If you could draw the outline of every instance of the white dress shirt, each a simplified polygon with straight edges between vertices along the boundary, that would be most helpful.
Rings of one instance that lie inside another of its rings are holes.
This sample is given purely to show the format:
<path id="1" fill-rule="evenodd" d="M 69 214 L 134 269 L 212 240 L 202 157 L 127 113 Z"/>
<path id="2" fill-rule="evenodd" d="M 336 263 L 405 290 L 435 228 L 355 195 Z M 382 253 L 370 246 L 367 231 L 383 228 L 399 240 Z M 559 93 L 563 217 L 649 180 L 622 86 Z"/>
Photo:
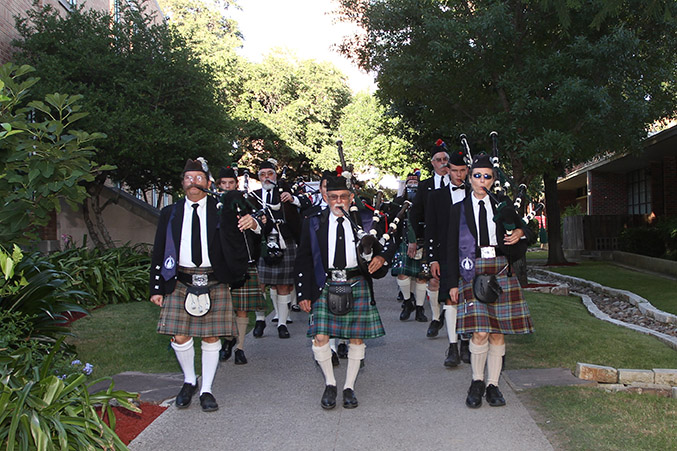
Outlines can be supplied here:
<path id="1" fill-rule="evenodd" d="M 489 196 L 485 196 L 482 200 L 484 201 L 484 205 L 487 213 L 487 221 L 489 236 L 489 244 L 492 246 L 496 246 L 498 245 L 496 233 L 496 225 L 493 219 L 493 210 L 491 205 Z M 473 212 L 475 220 L 477 236 L 479 246 L 479 239 L 480 235 L 479 226 L 479 200 L 475 196 L 474 191 L 472 195 Z"/>
<path id="2" fill-rule="evenodd" d="M 357 266 L 357 262 L 356 247 L 354 243 L 354 236 L 353 231 L 348 219 L 345 218 L 342 224 L 344 231 L 346 250 L 346 268 L 353 268 Z M 336 241 L 337 216 L 330 212 L 329 216 L 328 253 L 328 267 L 332 269 L 335 255 Z"/>
<path id="3" fill-rule="evenodd" d="M 211 267 L 211 263 L 209 257 L 207 239 L 207 214 L 206 212 L 207 198 L 206 196 L 197 202 L 192 202 L 187 199 L 185 200 L 179 252 L 179 265 L 185 267 L 196 267 L 192 260 L 192 225 L 193 209 L 192 205 L 196 203 L 199 204 L 197 210 L 200 221 L 200 228 L 202 255 L 202 262 L 200 267 Z"/>

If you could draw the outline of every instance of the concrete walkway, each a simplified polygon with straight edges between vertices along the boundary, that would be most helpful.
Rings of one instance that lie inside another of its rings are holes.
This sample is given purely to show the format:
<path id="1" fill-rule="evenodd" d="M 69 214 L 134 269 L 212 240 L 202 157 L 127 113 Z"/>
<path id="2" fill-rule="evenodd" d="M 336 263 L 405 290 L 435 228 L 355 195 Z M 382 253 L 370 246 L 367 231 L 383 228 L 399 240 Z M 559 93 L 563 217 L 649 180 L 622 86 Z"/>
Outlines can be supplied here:
<path id="1" fill-rule="evenodd" d="M 216 413 L 201 412 L 197 393 L 189 409 L 179 410 L 172 405 L 129 445 L 132 450 L 355 450 L 552 450 L 550 444 L 508 384 L 502 378 L 500 387 L 507 401 L 506 407 L 492 408 L 485 403 L 478 410 L 465 407 L 465 397 L 471 380 L 470 365 L 465 363 L 455 369 L 447 369 L 442 365 L 448 345 L 445 328 L 436 339 L 425 338 L 428 323 L 399 321 L 400 303 L 396 301 L 397 287 L 394 279 L 387 276 L 375 283 L 376 299 L 387 334 L 384 338 L 367 341 L 366 365 L 360 372 L 355 388 L 360 407 L 352 410 L 342 409 L 341 394 L 347 362 L 343 359 L 335 371 L 339 393 L 336 409 L 325 411 L 319 406 L 325 380 L 312 357 L 309 339 L 305 337 L 308 315 L 293 312 L 294 323 L 289 326 L 292 339 L 280 340 L 273 324 L 269 321 L 263 338 L 255 339 L 248 335 L 245 345 L 248 365 L 235 366 L 232 359 L 220 365 L 212 391 L 221 407 Z M 178 393 L 180 381 L 173 390 Z"/>

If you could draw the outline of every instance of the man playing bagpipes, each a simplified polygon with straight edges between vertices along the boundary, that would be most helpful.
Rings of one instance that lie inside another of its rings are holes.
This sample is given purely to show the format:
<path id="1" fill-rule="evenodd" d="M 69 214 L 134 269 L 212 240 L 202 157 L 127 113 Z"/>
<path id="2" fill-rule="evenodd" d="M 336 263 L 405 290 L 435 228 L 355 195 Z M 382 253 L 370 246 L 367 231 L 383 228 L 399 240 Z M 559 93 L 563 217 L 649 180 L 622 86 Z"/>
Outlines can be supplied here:
<path id="1" fill-rule="evenodd" d="M 373 218 L 371 211 L 353 212 L 352 217 L 346 217 L 347 211 L 355 199 L 354 193 L 350 190 L 348 177 L 339 176 L 328 178 L 326 198 L 329 207 L 304 220 L 295 268 L 299 305 L 303 311 L 310 313 L 308 334 L 313 340 L 312 351 L 325 379 L 325 388 L 321 400 L 322 409 L 332 409 L 336 406 L 337 387 L 332 361 L 329 339 L 335 337 L 349 339 L 347 372 L 343 392 L 343 408 L 354 408 L 358 406 L 354 386 L 366 348 L 363 340 L 383 336 L 385 332 L 377 309 L 373 300 L 372 276 L 376 274 L 382 277 L 387 272 L 388 246 L 375 245 L 367 249 L 363 246 L 364 230 L 372 230 Z"/>
<path id="2" fill-rule="evenodd" d="M 150 274 L 150 301 L 161 307 L 157 333 L 173 336 L 171 344 L 184 375 L 184 383 L 174 402 L 179 409 L 188 407 L 197 388 L 197 378 L 194 367 L 194 354 L 193 337 L 201 337 L 202 359 L 202 376 L 200 394 L 200 403 L 203 411 L 217 411 L 218 405 L 210 390 L 219 361 L 220 342 L 218 337 L 233 335 L 235 328 L 231 297 L 228 285 L 237 286 L 244 283 L 247 266 L 245 245 L 240 228 L 244 228 L 246 224 L 238 224 L 236 213 L 224 210 L 220 215 L 215 198 L 207 196 L 209 173 L 206 162 L 198 160 L 187 160 L 182 175 L 182 186 L 186 197 L 162 209 L 154 242 Z"/>

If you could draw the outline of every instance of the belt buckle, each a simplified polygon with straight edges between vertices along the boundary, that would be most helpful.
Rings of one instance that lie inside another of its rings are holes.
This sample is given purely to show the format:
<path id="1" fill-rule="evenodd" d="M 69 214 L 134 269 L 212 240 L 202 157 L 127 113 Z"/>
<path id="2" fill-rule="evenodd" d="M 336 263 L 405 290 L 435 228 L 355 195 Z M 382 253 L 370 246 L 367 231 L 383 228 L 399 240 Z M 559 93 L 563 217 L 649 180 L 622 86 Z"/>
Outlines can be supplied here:
<path id="1" fill-rule="evenodd" d="M 192 280 L 192 285 L 198 287 L 203 287 L 208 285 L 208 274 L 191 274 Z"/>
<path id="2" fill-rule="evenodd" d="M 344 268 L 344 270 L 331 270 L 331 277 L 333 281 L 344 282 L 348 281 L 347 280 L 347 272 Z"/>
<path id="3" fill-rule="evenodd" d="M 481 258 L 489 259 L 496 258 L 496 251 L 495 247 L 491 246 L 480 247 L 481 254 Z"/>

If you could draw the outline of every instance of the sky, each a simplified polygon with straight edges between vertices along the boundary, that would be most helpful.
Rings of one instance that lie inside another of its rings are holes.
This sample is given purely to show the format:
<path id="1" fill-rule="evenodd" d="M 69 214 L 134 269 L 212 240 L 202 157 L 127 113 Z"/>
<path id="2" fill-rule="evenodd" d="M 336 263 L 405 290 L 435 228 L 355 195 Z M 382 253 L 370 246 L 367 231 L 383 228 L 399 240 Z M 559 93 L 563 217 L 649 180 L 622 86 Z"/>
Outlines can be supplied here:
<path id="1" fill-rule="evenodd" d="M 332 49 L 333 45 L 340 43 L 344 35 L 349 35 L 354 28 L 352 24 L 337 23 L 331 12 L 338 8 L 335 0 L 238 0 L 241 11 L 230 10 L 229 15 L 237 21 L 245 40 L 240 53 L 249 60 L 259 62 L 271 49 L 279 47 L 289 49 L 301 59 L 313 59 L 319 61 L 330 61 L 349 77 L 349 85 L 354 92 L 363 91 L 373 92 L 375 88 L 373 77 L 360 70 L 336 51 Z"/>

